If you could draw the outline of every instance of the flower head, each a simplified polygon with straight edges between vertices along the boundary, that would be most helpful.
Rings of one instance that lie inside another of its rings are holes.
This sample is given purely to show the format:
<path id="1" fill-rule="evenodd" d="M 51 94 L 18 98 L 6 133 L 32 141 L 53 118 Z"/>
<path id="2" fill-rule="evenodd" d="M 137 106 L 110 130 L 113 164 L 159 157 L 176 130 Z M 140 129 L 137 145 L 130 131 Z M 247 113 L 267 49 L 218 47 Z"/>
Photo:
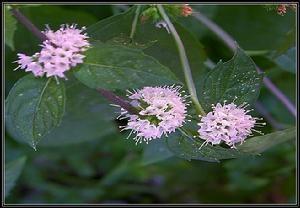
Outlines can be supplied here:
<path id="1" fill-rule="evenodd" d="M 245 110 L 246 103 L 238 106 L 233 103 L 227 104 L 223 104 L 218 103 L 215 107 L 213 104 L 213 111 L 202 117 L 200 123 L 197 124 L 201 127 L 198 129 L 199 137 L 206 141 L 202 144 L 212 143 L 210 144 L 220 144 L 222 141 L 233 148 L 235 148 L 235 143 L 242 143 L 253 131 L 261 133 L 261 132 L 254 130 L 254 126 L 260 125 L 265 125 L 265 123 L 258 123 L 255 121 L 260 119 L 254 118 L 250 115 L 246 114 L 251 110 Z"/>
<path id="2" fill-rule="evenodd" d="M 282 4 L 280 4 L 277 8 L 277 13 L 282 16 L 286 14 L 286 9 L 287 11 L 286 6 L 288 5 Z"/>
<path id="3" fill-rule="evenodd" d="M 193 11 L 191 7 L 187 4 L 186 4 L 182 6 L 181 11 L 181 15 L 185 17 L 190 16 L 191 15 Z"/>
<path id="4" fill-rule="evenodd" d="M 129 119 L 127 126 L 125 126 L 124 130 L 131 130 L 131 132 L 136 133 L 134 140 L 138 143 L 142 143 L 144 140 L 147 144 L 150 140 L 159 138 L 163 135 L 167 136 L 169 134 L 177 129 L 177 128 L 182 126 L 185 121 L 187 111 L 186 110 L 186 106 L 189 105 L 185 103 L 186 96 L 182 97 L 179 91 L 181 87 L 167 86 L 163 87 L 144 87 L 143 89 L 132 92 L 127 96 L 131 100 L 131 104 L 138 109 L 138 115 L 133 115 L 122 109 L 121 115 Z"/>
<path id="5" fill-rule="evenodd" d="M 47 37 L 49 39 L 43 42 L 41 51 L 33 56 L 27 56 L 24 54 L 18 54 L 19 58 L 18 62 L 20 66 L 17 68 L 25 69 L 25 71 L 30 71 L 36 76 L 43 76 L 45 73 L 47 77 L 55 76 L 56 77 L 65 78 L 64 73 L 74 67 L 78 64 L 83 62 L 84 55 L 81 54 L 91 45 L 87 40 L 88 36 L 82 33 L 86 28 L 77 29 L 75 25 L 62 25 L 60 29 L 56 31 L 51 30 L 49 27 L 44 31 L 42 31 Z"/>

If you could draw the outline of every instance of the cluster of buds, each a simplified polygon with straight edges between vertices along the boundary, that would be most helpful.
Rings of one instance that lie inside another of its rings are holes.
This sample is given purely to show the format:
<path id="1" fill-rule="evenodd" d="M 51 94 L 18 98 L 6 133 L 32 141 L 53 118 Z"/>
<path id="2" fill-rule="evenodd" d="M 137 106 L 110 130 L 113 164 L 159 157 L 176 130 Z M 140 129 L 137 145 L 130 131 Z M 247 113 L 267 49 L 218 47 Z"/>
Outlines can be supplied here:
<path id="1" fill-rule="evenodd" d="M 278 5 L 265 5 L 264 7 L 269 11 L 276 11 L 277 13 L 278 14 L 282 16 L 284 16 L 287 12 L 288 8 L 293 9 L 291 10 L 296 11 L 297 7 L 297 5 L 295 4 L 280 4 Z"/>
<path id="2" fill-rule="evenodd" d="M 279 4 L 281 5 L 277 6 L 277 13 L 282 16 L 284 16 L 286 14 L 287 10 L 288 6 L 289 7 L 295 11 L 297 7 L 297 5 L 295 4 Z"/>
<path id="3" fill-rule="evenodd" d="M 165 21 L 163 21 L 161 16 L 156 6 L 157 5 L 150 5 L 150 7 L 143 11 L 141 15 L 141 22 L 143 23 L 150 19 L 155 23 L 156 27 L 161 28 L 165 28 L 168 32 L 169 34 L 169 29 Z M 192 8 L 187 4 L 183 4 L 185 5 L 164 5 L 164 7 L 167 13 L 172 17 L 181 17 L 179 16 L 187 17 L 191 15 L 193 11 L 192 12 Z"/>
<path id="4" fill-rule="evenodd" d="M 35 75 L 33 76 L 41 77 L 45 75 L 49 77 L 53 76 L 61 78 L 66 78 L 64 73 L 74 67 L 78 64 L 83 63 L 83 58 L 85 57 L 82 53 L 87 50 L 91 46 L 87 40 L 88 37 L 87 34 L 81 34 L 85 29 L 84 27 L 80 29 L 76 29 L 76 25 L 61 25 L 60 29 L 56 31 L 51 30 L 49 27 L 43 32 L 47 38 L 42 44 L 42 48 L 40 52 L 36 53 L 32 56 L 28 56 L 21 53 L 17 54 L 19 59 L 20 60 L 16 61 L 19 65 L 16 69 L 20 68 L 25 70 L 26 72 L 30 71 Z"/>
<path id="5" fill-rule="evenodd" d="M 282 4 L 278 6 L 277 9 L 277 14 L 282 15 L 280 16 L 284 16 L 286 14 L 287 6 L 288 5 Z"/>
<path id="6" fill-rule="evenodd" d="M 193 11 L 191 7 L 187 4 L 186 4 L 182 6 L 181 9 L 181 15 L 185 17 L 190 16 L 191 15 Z"/>
<path id="7" fill-rule="evenodd" d="M 171 17 L 179 17 L 181 16 L 186 17 L 191 15 L 193 11 L 191 7 L 187 4 L 183 4 L 185 5 L 164 5 L 165 10 L 166 10 Z M 141 21 L 144 22 L 149 19 L 150 19 L 154 22 L 156 22 L 162 19 L 156 6 L 157 5 L 150 5 L 150 7 L 143 11 L 141 15 Z"/>

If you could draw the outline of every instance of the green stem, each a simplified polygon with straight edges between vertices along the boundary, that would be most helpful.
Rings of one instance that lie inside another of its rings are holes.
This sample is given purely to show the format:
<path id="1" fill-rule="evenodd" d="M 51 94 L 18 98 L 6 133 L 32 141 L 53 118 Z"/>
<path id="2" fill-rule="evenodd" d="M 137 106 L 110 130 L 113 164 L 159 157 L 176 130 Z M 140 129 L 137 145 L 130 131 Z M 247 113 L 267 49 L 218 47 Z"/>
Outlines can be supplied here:
<path id="1" fill-rule="evenodd" d="M 141 5 L 137 5 L 137 8 L 136 8 L 134 20 L 133 19 L 132 26 L 130 36 L 131 42 L 133 39 L 134 33 L 135 33 L 138 20 L 141 8 Z"/>
<path id="2" fill-rule="evenodd" d="M 183 68 L 186 83 L 193 102 L 197 111 L 200 115 L 205 115 L 205 112 L 199 102 L 197 95 L 195 86 L 192 77 L 191 71 L 186 53 L 184 47 L 184 46 L 174 26 L 170 20 L 164 9 L 162 5 L 157 5 L 157 7 L 162 17 L 167 24 L 174 39 L 179 53 L 181 64 Z"/>

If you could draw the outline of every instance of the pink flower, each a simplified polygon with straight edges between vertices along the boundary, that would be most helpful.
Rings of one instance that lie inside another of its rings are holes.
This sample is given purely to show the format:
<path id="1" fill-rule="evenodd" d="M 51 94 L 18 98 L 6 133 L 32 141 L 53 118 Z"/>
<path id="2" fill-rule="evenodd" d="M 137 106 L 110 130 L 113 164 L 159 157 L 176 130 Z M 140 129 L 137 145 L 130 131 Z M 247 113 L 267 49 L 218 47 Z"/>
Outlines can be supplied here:
<path id="1" fill-rule="evenodd" d="M 202 117 L 200 123 L 197 124 L 201 127 L 198 129 L 199 137 L 205 141 L 202 145 L 210 143 L 213 145 L 223 142 L 235 149 L 235 143 L 242 143 L 253 131 L 262 133 L 253 129 L 255 125 L 265 125 L 265 123 L 256 123 L 256 120 L 260 120 L 258 118 L 254 118 L 250 115 L 247 115 L 248 111 L 244 109 L 246 107 L 245 102 L 243 105 L 237 106 L 233 103 L 221 105 L 219 102 L 216 106 L 213 106 L 213 111 Z"/>
<path id="2" fill-rule="evenodd" d="M 122 108 L 121 116 L 125 116 L 122 118 L 129 118 L 128 125 L 122 130 L 131 130 L 131 133 L 135 133 L 137 135 L 133 139 L 138 143 L 142 143 L 143 140 L 147 143 L 153 139 L 161 138 L 163 135 L 167 136 L 178 128 L 182 126 L 185 121 L 187 111 L 186 110 L 186 105 L 185 100 L 186 96 L 182 97 L 179 91 L 181 87 L 166 86 L 164 87 L 144 87 L 143 89 L 132 92 L 130 92 L 129 99 L 131 99 L 131 104 L 138 109 L 139 112 L 138 115 L 132 115 Z"/>
<path id="3" fill-rule="evenodd" d="M 43 32 L 48 38 L 48 40 L 44 41 L 40 52 L 31 57 L 23 54 L 18 54 L 19 58 L 17 62 L 21 65 L 17 68 L 25 69 L 25 71 L 32 71 L 35 76 L 43 76 L 45 73 L 47 77 L 55 76 L 61 78 L 65 78 L 64 73 L 74 67 L 78 64 L 83 63 L 83 58 L 86 57 L 80 53 L 88 49 L 90 45 L 87 40 L 88 36 L 85 34 L 81 34 L 86 28 L 76 29 L 76 25 L 62 25 L 60 29 L 54 32 L 49 27 Z M 38 63 L 32 64 L 33 60 Z M 29 64 L 31 64 L 31 68 L 28 68 Z"/>

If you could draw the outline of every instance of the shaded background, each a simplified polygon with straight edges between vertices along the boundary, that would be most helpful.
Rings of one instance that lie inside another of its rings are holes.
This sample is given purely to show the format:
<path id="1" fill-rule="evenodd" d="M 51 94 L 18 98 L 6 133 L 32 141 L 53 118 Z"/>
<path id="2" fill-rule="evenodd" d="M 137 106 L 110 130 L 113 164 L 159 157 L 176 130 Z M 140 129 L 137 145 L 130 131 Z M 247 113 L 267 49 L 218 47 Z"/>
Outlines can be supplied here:
<path id="1" fill-rule="evenodd" d="M 6 203 L 295 203 L 295 146 L 294 142 L 288 142 L 272 148 L 260 156 L 221 161 L 221 163 L 212 163 L 200 161 L 187 161 L 173 157 L 156 163 L 146 164 L 142 146 L 135 146 L 132 140 L 126 140 L 127 133 L 118 133 L 117 128 L 119 124 L 115 120 L 115 126 L 107 126 L 106 131 L 101 133 L 96 132 L 82 132 L 82 134 L 96 134 L 92 139 L 86 140 L 82 137 L 76 141 L 71 138 L 66 138 L 57 145 L 46 139 L 37 151 L 24 144 L 19 143 L 7 134 L 5 140 L 5 161 L 11 161 L 23 155 L 27 155 L 27 160 L 22 172 L 14 188 L 6 199 Z M 234 37 L 243 49 L 247 51 L 258 65 L 263 68 L 267 76 L 295 103 L 295 66 L 292 61 L 281 61 L 271 60 L 268 55 L 271 51 L 281 48 L 288 48 L 295 51 L 295 13 L 291 10 L 284 16 L 280 16 L 274 11 L 268 11 L 262 6 L 200 6 L 194 5 L 194 11 L 199 10 L 213 20 Z M 123 11 L 123 6 L 101 5 L 76 6 L 58 5 L 49 6 L 43 5 L 23 6 L 20 10 L 37 26 L 43 30 L 46 23 L 56 30 L 63 23 L 77 23 L 81 26 L 89 26 L 103 19 Z M 13 63 L 17 58 L 16 53 L 21 52 L 31 54 L 39 49 L 39 41 L 19 23 L 14 38 L 15 51 L 5 45 L 5 90 L 6 96 L 11 88 L 18 79 L 26 74 L 20 70 L 13 72 L 17 65 Z M 231 53 L 218 38 L 192 17 L 177 20 L 195 35 L 204 46 L 205 51 L 210 59 L 215 62 L 221 59 L 226 61 L 232 57 Z M 295 124 L 295 119 L 269 91 L 263 87 L 259 100 L 278 123 L 287 127 Z M 106 114 L 117 115 L 112 107 L 107 110 L 97 109 L 93 111 L 86 109 L 86 116 L 92 122 L 86 125 L 92 125 L 102 121 Z M 104 106 L 108 106 L 107 102 L 98 97 L 98 94 L 87 88 L 81 92 L 83 101 L 78 101 L 78 107 L 92 97 Z M 268 132 L 275 131 L 268 125 L 263 131 Z M 71 113 L 76 117 L 76 106 Z M 71 131 L 77 127 L 72 126 L 66 131 Z M 90 102 L 88 106 L 92 108 L 95 103 Z M 78 119 L 82 119 L 82 115 L 78 115 Z"/>

